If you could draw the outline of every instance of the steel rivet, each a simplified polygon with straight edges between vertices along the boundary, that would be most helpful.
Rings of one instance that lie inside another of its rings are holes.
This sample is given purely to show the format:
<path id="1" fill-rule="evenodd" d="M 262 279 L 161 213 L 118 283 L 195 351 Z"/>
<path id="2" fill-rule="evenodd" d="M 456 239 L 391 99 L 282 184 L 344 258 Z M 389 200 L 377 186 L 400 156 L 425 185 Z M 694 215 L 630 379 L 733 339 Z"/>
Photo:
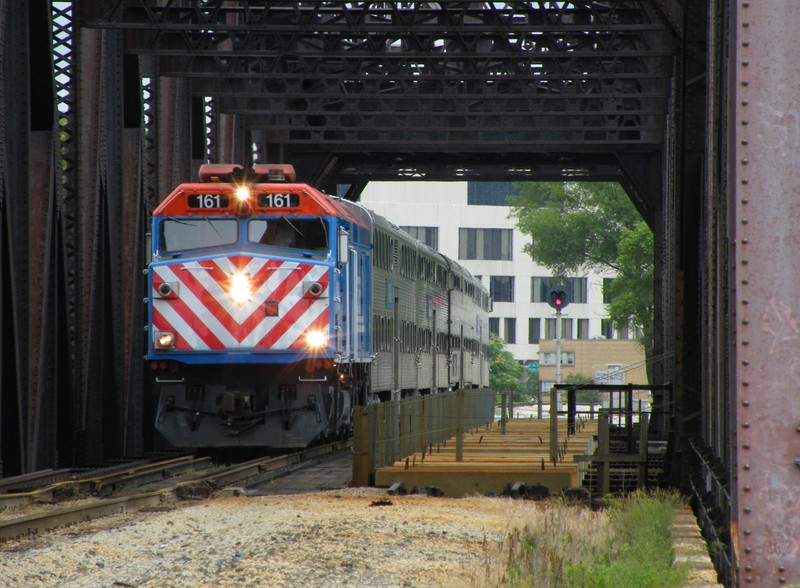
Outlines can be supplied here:
<path id="1" fill-rule="evenodd" d="M 744 381 L 743 380 L 742 385 L 746 387 L 749 386 L 749 382 L 748 381 Z M 748 324 L 746 321 L 745 324 Z"/>
<path id="2" fill-rule="evenodd" d="M 748 400 L 743 400 L 742 403 L 743 406 L 748 406 L 750 405 L 750 401 Z M 798 430 L 800 433 L 800 427 L 799 425 Z"/>
<path id="3" fill-rule="evenodd" d="M 748 564 L 748 565 L 745 566 L 745 570 L 749 572 L 750 571 L 752 571 L 752 566 Z"/>
<path id="4" fill-rule="evenodd" d="M 750 423 L 748 422 L 746 422 L 742 424 L 743 428 L 748 428 L 750 427 Z"/>
<path id="5" fill-rule="evenodd" d="M 743 340 L 742 341 L 742 345 L 746 346 L 749 345 L 749 340 L 745 340 L 747 339 Z"/>
<path id="6" fill-rule="evenodd" d="M 743 41 L 742 44 L 743 47 L 749 47 L 749 41 Z"/>
<path id="7" fill-rule="evenodd" d="M 799 425 L 796 427 L 796 431 L 799 432 L 800 432 L 800 425 Z"/>
<path id="8" fill-rule="evenodd" d="M 747 100 L 742 100 L 741 102 L 742 106 L 747 106 L 749 103 L 749 101 Z"/>
<path id="9" fill-rule="evenodd" d="M 747 120 L 742 120 L 741 123 L 741 125 L 745 126 L 749 124 L 749 121 Z"/>
<path id="10" fill-rule="evenodd" d="M 749 223 L 748 219 L 742 219 L 741 223 L 744 225 L 748 224 Z"/>
<path id="11" fill-rule="evenodd" d="M 750 507 L 744 507 L 743 510 L 746 513 L 750 513 L 751 511 Z"/>
<path id="12" fill-rule="evenodd" d="M 746 285 L 750 284 L 748 279 L 742 279 L 741 282 L 741 284 Z"/>
<path id="13" fill-rule="evenodd" d="M 750 464 L 744 464 L 743 468 L 746 470 L 750 470 L 751 467 Z"/>
<path id="14" fill-rule="evenodd" d="M 742 26 L 745 28 L 749 27 L 750 23 L 747 21 L 746 21 L 742 23 Z"/>
<path id="15" fill-rule="evenodd" d="M 747 185 L 749 182 L 750 181 L 746 179 L 742 179 L 741 182 L 743 185 Z"/>
<path id="16" fill-rule="evenodd" d="M 742 365 L 746 366 L 749 365 L 749 360 L 745 360 L 747 359 L 743 360 L 742 361 Z"/>
<path id="17" fill-rule="evenodd" d="M 745 580 L 748 583 L 752 583 L 752 578 L 749 576 L 747 576 Z"/>
<path id="18" fill-rule="evenodd" d="M 748 259 L 742 259 L 741 263 L 743 264 L 741 265 L 746 265 L 750 262 L 749 261 Z M 742 302 L 745 304 L 749 303 L 748 302 L 746 299 Z"/>
<path id="19" fill-rule="evenodd" d="M 744 80 L 741 82 L 742 86 L 747 86 L 749 85 L 749 81 L 745 80 Z"/>
<path id="20" fill-rule="evenodd" d="M 745 319 L 741 321 L 743 325 L 747 325 L 749 324 L 749 320 Z"/>
<path id="21" fill-rule="evenodd" d="M 783 565 L 779 565 L 777 569 L 778 569 L 779 572 L 783 572 L 785 571 L 785 567 Z"/>
<path id="22" fill-rule="evenodd" d="M 747 159 L 742 159 L 741 162 L 743 165 L 747 165 L 749 164 L 749 160 Z"/>
<path id="23" fill-rule="evenodd" d="M 750 492 L 751 488 L 750 486 L 744 486 L 743 489 L 746 492 Z"/>
<path id="24" fill-rule="evenodd" d="M 742 241 L 743 244 L 747 244 L 749 243 L 749 239 L 745 238 L 743 238 Z"/>
<path id="25" fill-rule="evenodd" d="M 745 529 L 744 532 L 745 535 L 747 536 L 751 535 L 751 530 L 747 529 Z"/>
<path id="26" fill-rule="evenodd" d="M 742 4 L 744 8 L 748 8 L 750 5 L 750 3 L 748 2 L 743 2 L 743 4 Z"/>
<path id="27" fill-rule="evenodd" d="M 747 60 L 743 60 L 742 62 L 742 66 L 745 67 L 749 66 L 749 61 Z"/>
<path id="28" fill-rule="evenodd" d="M 745 146 L 748 145 L 749 145 L 749 140 L 745 139 L 744 138 L 741 142 L 741 144 Z"/>
<path id="29" fill-rule="evenodd" d="M 783 577 L 779 577 L 779 583 L 783 584 L 784 583 L 786 582 L 785 578 Z"/>
<path id="30" fill-rule="evenodd" d="M 749 449 L 750 447 L 750 443 L 743 443 L 742 447 L 745 449 Z M 744 488 L 746 489 L 744 490 L 749 491 L 749 488 L 747 487 Z"/>

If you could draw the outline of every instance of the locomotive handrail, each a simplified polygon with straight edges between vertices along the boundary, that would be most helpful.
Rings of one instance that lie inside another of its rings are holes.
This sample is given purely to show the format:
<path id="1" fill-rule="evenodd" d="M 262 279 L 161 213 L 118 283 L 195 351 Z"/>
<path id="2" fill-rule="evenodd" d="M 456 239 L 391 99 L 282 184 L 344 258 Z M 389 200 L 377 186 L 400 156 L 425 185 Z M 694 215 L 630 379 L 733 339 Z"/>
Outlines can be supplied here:
<path id="1" fill-rule="evenodd" d="M 180 271 L 193 270 L 200 269 L 204 270 L 211 271 L 215 268 L 212 267 L 202 266 L 198 264 L 193 266 L 187 265 L 183 265 L 180 269 Z"/>
<path id="2" fill-rule="evenodd" d="M 300 376 L 298 376 L 298 381 L 301 382 L 326 382 L 327 380 L 327 376 L 323 376 L 322 378 L 303 378 Z"/>

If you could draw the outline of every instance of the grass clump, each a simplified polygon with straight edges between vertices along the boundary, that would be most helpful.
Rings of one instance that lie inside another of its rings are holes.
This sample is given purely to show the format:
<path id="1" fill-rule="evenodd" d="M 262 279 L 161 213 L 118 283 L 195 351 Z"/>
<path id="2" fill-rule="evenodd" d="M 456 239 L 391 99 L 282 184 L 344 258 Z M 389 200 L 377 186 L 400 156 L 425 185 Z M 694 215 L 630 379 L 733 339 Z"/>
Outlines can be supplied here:
<path id="1" fill-rule="evenodd" d="M 598 588 L 613 587 L 672 588 L 682 586 L 686 576 L 684 571 L 673 568 L 673 549 L 670 534 L 674 511 L 682 499 L 675 493 L 659 491 L 650 493 L 640 491 L 624 497 L 608 499 L 608 509 L 597 511 L 560 502 L 549 504 L 522 526 L 509 532 L 501 549 L 501 561 L 487 567 L 485 580 L 491 585 L 505 585 L 515 587 L 540 587 Z"/>

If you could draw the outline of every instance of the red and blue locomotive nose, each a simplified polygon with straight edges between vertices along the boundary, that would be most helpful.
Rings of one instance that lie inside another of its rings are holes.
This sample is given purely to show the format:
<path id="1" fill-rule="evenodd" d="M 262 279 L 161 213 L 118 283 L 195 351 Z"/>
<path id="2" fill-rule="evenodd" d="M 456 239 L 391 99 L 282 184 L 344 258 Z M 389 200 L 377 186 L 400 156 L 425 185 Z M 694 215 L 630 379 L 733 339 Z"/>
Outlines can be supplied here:
<path id="1" fill-rule="evenodd" d="M 174 333 L 170 348 L 177 352 L 309 350 L 309 342 L 313 342 L 318 350 L 326 347 L 330 323 L 329 285 L 330 267 L 324 264 L 282 260 L 246 255 L 223 255 L 214 257 L 167 261 L 152 265 L 152 348 L 159 351 L 158 333 Z"/>

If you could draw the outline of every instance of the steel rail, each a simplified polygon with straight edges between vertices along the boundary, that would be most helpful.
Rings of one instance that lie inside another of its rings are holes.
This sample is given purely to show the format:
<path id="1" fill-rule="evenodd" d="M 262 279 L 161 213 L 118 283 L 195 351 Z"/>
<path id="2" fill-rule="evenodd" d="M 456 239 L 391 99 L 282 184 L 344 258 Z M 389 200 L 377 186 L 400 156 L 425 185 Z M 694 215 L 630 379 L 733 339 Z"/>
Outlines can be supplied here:
<path id="1" fill-rule="evenodd" d="M 112 471 L 104 473 L 93 472 L 85 475 L 61 480 L 43 487 L 25 492 L 0 494 L 0 511 L 6 508 L 22 506 L 39 502 L 54 502 L 67 498 L 88 494 L 107 495 L 122 486 L 139 486 L 169 477 L 190 469 L 204 469 L 211 466 L 210 458 L 197 459 L 193 456 L 187 455 L 156 462 L 140 463 L 114 467 Z"/>
<path id="2" fill-rule="evenodd" d="M 211 474 L 190 480 L 177 482 L 161 489 L 122 497 L 106 499 L 102 498 L 90 504 L 67 507 L 44 513 L 24 516 L 0 522 L 0 541 L 12 539 L 75 524 L 102 517 L 161 506 L 170 499 L 199 498 L 209 498 L 229 485 L 239 483 L 249 479 L 263 479 L 268 476 L 277 477 L 318 458 L 352 446 L 352 441 L 348 440 L 314 447 L 301 452 L 275 457 L 257 459 L 225 468 Z"/>

